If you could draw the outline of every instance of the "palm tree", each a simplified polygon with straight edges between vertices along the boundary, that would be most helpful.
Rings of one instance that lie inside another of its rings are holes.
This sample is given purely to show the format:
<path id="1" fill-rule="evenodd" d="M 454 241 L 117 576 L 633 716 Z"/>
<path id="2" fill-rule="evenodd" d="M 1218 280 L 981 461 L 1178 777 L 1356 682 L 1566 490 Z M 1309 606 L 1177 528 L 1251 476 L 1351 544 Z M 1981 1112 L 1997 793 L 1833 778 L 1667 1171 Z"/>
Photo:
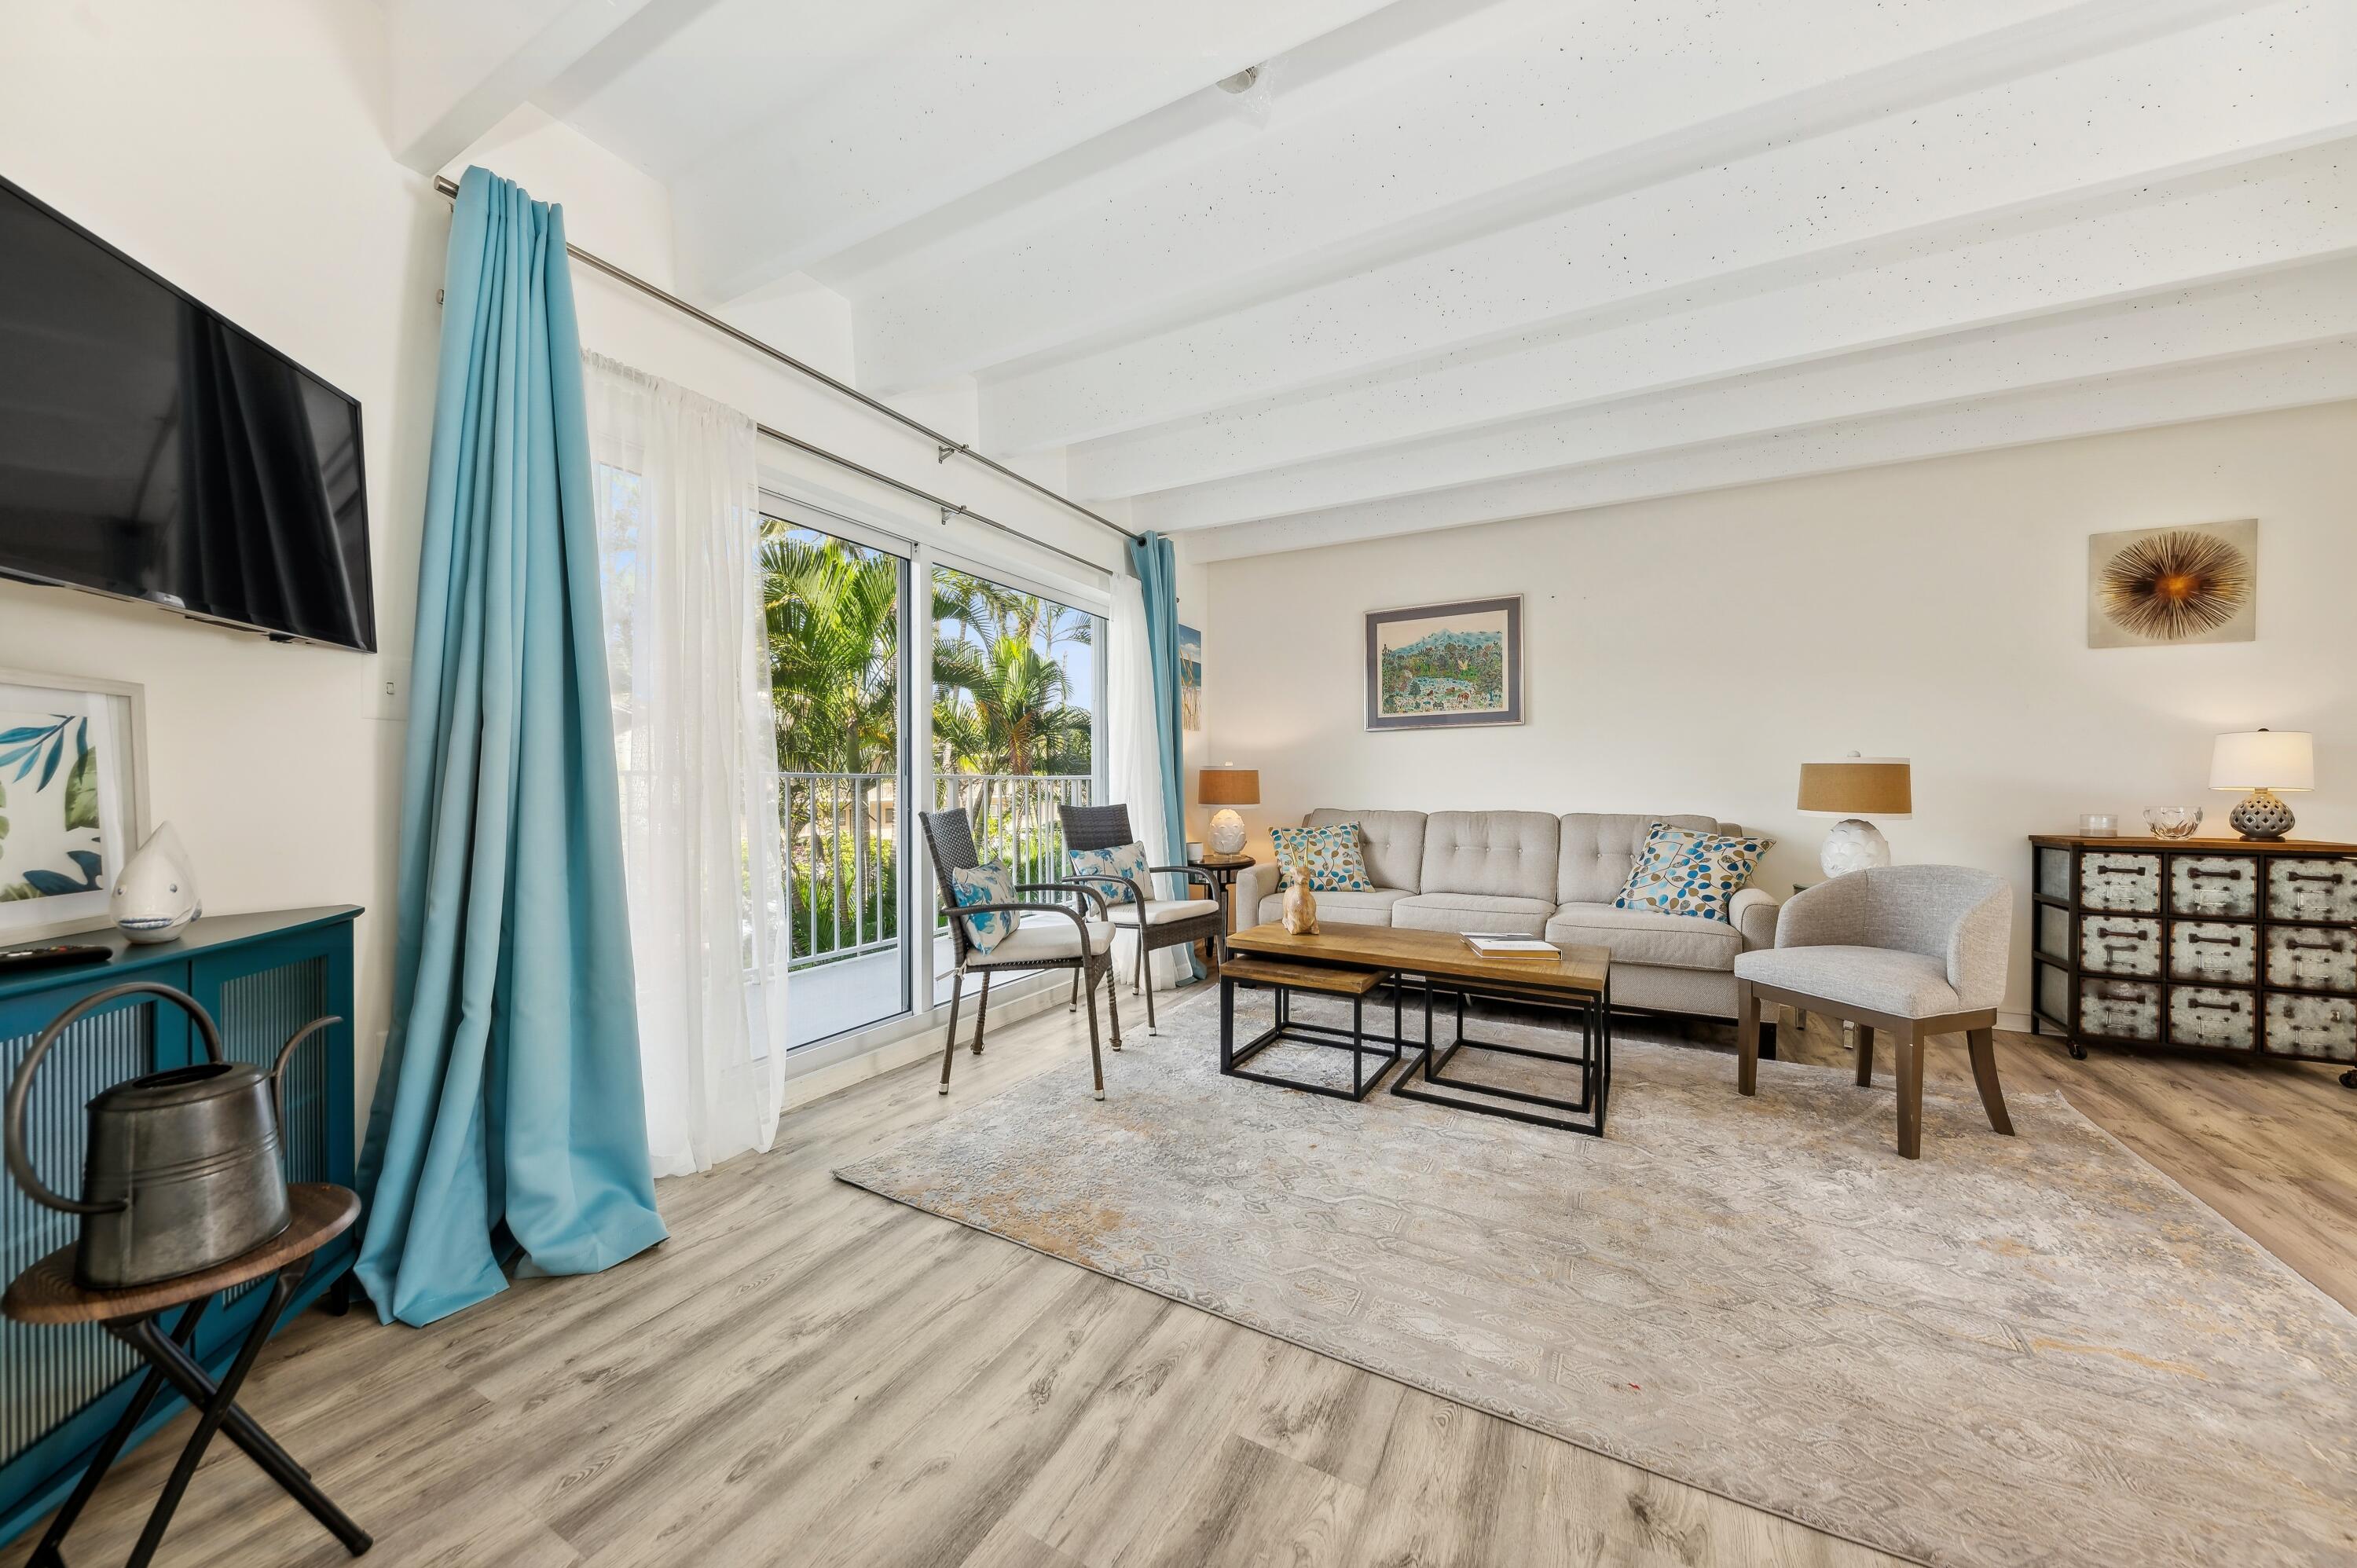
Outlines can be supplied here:
<path id="1" fill-rule="evenodd" d="M 780 767 L 785 771 L 855 773 L 894 771 L 898 746 L 898 565 L 891 558 L 773 523 L 763 545 L 763 593 L 771 687 L 778 715 Z"/>
<path id="2" fill-rule="evenodd" d="M 761 546 L 767 650 L 779 724 L 779 767 L 786 773 L 889 775 L 898 772 L 899 654 L 898 630 L 899 564 L 890 557 L 773 520 Z M 1090 645 L 1094 624 L 1085 613 L 960 572 L 942 568 L 933 574 L 933 730 L 944 779 L 964 775 L 1086 774 L 1090 769 L 1091 725 L 1088 711 L 1072 705 L 1071 679 L 1054 655 L 1060 647 Z M 787 791 L 790 843 L 798 875 L 827 888 L 845 874 L 836 833 L 842 812 L 829 785 Z M 1037 837 L 1042 824 L 1008 823 L 988 797 L 997 787 L 986 781 L 959 791 L 982 822 L 1009 829 L 1017 842 Z M 880 841 L 884 807 L 879 792 L 860 791 L 852 831 Z M 891 857 L 878 854 L 868 860 L 880 876 Z"/>
<path id="3" fill-rule="evenodd" d="M 1053 655 L 1060 645 L 1089 646 L 1093 637 L 1092 620 L 1082 612 L 963 574 L 944 570 L 935 574 L 934 736 L 942 752 L 943 770 L 1013 774 L 1089 772 L 1092 725 L 1088 710 L 1072 706 L 1071 679 Z"/>

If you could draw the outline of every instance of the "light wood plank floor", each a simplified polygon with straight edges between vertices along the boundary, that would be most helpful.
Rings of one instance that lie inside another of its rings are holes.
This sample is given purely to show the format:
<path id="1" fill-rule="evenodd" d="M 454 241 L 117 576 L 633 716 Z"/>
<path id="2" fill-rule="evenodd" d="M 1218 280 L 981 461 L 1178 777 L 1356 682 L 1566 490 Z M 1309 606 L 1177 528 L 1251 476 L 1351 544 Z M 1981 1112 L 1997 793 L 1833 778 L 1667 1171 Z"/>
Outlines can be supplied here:
<path id="1" fill-rule="evenodd" d="M 276 1341 L 249 1385 L 248 1404 L 379 1539 L 371 1564 L 401 1565 L 877 1564 L 1017 1568 L 1496 1564 L 1866 1565 L 1892 1561 L 831 1181 L 830 1168 L 1039 1070 L 1066 1073 L 1085 1092 L 1085 1034 L 1060 1009 L 1006 1030 L 980 1060 L 961 1054 L 956 1096 L 940 1100 L 925 1066 L 895 1073 L 789 1115 L 775 1152 L 661 1188 L 674 1239 L 656 1252 L 593 1279 L 522 1282 L 501 1298 L 424 1332 L 309 1314 Z M 2075 1064 L 2052 1041 L 2000 1036 L 2003 1077 L 2016 1092 L 2054 1088 L 2344 1303 L 2357 1307 L 2357 1098 L 2321 1069 L 2109 1057 Z M 166 1564 L 339 1563 L 340 1551 L 226 1444 L 216 1444 L 164 1547 Z M 112 1477 L 68 1547 L 76 1563 L 122 1561 L 187 1427 L 186 1416 Z M 1836 1030 L 1785 1031 L 1788 1058 L 1846 1062 Z M 1960 1038 L 1936 1047 L 1934 1080 L 1970 1082 Z"/>

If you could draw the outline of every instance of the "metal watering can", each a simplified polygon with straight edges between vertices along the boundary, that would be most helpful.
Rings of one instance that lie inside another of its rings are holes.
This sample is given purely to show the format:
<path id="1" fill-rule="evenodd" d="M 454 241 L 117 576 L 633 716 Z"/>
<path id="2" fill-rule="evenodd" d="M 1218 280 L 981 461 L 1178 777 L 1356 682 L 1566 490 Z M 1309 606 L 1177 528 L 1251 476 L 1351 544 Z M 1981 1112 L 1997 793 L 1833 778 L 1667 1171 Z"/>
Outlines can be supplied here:
<path id="1" fill-rule="evenodd" d="M 198 1272 L 240 1255 L 285 1230 L 290 1219 L 287 1186 L 282 1171 L 283 1072 L 297 1045 L 340 1018 L 315 1018 L 288 1039 L 270 1070 L 226 1059 L 215 1022 L 189 995 L 165 984 L 135 981 L 95 993 L 65 1010 L 42 1031 L 10 1083 L 5 1104 L 5 1162 L 12 1177 L 37 1203 L 81 1217 L 75 1267 L 76 1283 L 87 1288 L 123 1288 Z M 117 999 L 147 993 L 177 1004 L 196 1021 L 210 1060 L 135 1078 L 109 1088 L 90 1101 L 82 1197 L 70 1199 L 48 1189 L 31 1165 L 27 1140 L 27 1104 L 36 1070 L 53 1044 L 77 1019 Z"/>

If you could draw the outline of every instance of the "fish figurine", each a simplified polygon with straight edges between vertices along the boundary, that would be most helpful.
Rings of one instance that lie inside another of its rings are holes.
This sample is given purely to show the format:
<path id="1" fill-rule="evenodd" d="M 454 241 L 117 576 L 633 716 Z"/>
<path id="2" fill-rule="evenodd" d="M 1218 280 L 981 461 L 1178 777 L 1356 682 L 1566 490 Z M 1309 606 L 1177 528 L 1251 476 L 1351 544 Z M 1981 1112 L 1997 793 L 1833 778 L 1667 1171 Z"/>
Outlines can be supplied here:
<path id="1" fill-rule="evenodd" d="M 176 940 L 202 911 L 194 874 L 182 843 L 169 822 L 159 825 L 127 862 L 114 882 L 110 906 L 117 928 L 134 943 L 159 943 Z"/>

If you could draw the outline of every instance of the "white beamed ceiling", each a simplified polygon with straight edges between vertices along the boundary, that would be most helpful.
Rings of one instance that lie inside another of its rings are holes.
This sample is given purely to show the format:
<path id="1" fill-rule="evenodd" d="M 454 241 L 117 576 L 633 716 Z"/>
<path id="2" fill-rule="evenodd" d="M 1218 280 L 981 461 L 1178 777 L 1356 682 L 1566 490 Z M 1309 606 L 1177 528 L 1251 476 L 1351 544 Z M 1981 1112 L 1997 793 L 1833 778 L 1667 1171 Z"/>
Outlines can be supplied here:
<path id="1" fill-rule="evenodd" d="M 679 279 L 697 301 L 722 309 L 803 274 L 851 302 L 859 384 L 888 398 L 972 381 L 983 448 L 1003 457 L 1063 450 L 1070 489 L 1223 557 L 1548 512 L 1746 482 L 2357 396 L 2357 0 L 1190 0 L 1181 7 L 1135 0 L 499 0 L 507 22 L 475 57 L 434 56 L 432 79 L 401 95 L 404 141 L 429 150 L 524 97 L 668 184 Z M 1214 83 L 1254 64 L 1261 80 L 1240 96 Z M 447 0 L 394 0 L 437 24 Z"/>

